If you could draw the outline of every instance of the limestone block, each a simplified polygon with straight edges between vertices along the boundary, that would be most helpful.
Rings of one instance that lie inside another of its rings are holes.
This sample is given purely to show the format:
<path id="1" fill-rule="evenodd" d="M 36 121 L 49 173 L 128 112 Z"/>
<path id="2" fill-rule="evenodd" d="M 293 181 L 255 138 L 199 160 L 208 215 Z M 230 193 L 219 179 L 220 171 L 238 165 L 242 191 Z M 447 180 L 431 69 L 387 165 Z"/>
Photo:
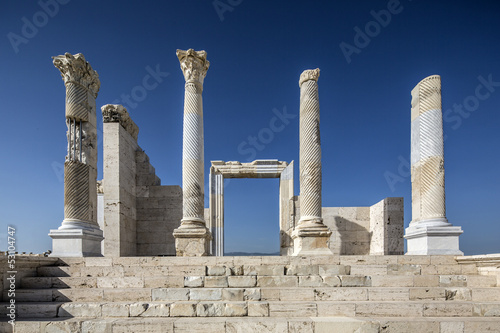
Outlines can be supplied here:
<path id="1" fill-rule="evenodd" d="M 171 304 L 170 311 L 170 316 L 173 317 L 195 317 L 196 315 L 196 303 L 190 302 L 176 302 Z"/>
<path id="2" fill-rule="evenodd" d="M 261 276 L 257 277 L 257 285 L 260 287 L 297 287 L 298 285 L 298 277 L 296 276 Z"/>
<path id="3" fill-rule="evenodd" d="M 22 321 L 16 321 L 15 328 L 15 332 L 18 333 L 26 333 L 41 332 L 40 326 L 40 322 Z M 0 322 L 0 331 L 2 332 L 11 333 L 9 332 L 14 332 L 12 325 L 7 322 Z"/>
<path id="4" fill-rule="evenodd" d="M 315 300 L 320 301 L 368 301 L 368 293 L 367 288 L 314 288 Z"/>
<path id="5" fill-rule="evenodd" d="M 445 289 L 443 288 L 410 288 L 409 293 L 410 300 L 445 300 Z"/>
<path id="6" fill-rule="evenodd" d="M 168 287 L 177 288 L 182 288 L 184 285 L 184 278 L 181 276 L 165 276 L 161 277 L 153 276 L 151 277 L 144 277 L 144 286 L 147 288 L 164 288 Z"/>
<path id="7" fill-rule="evenodd" d="M 500 288 L 476 288 L 472 289 L 472 301 L 496 301 L 500 300 Z"/>
<path id="8" fill-rule="evenodd" d="M 196 313 L 198 317 L 220 317 L 224 316 L 225 312 L 225 304 L 223 303 L 209 303 L 201 302 L 197 304 L 196 309 Z"/>
<path id="9" fill-rule="evenodd" d="M 43 330 L 44 333 L 59 333 L 72 332 L 76 332 L 80 330 L 80 324 L 79 322 L 71 321 L 65 321 L 57 322 L 54 321 L 46 323 L 41 323 L 40 328 L 41 332 Z M 17 327 L 16 328 L 15 332 L 18 332 Z"/>
<path id="10" fill-rule="evenodd" d="M 344 275 L 354 274 L 355 273 L 350 273 L 351 269 L 351 267 L 350 266 L 340 265 L 319 265 L 318 269 L 319 275 L 323 276 Z"/>
<path id="11" fill-rule="evenodd" d="M 190 289 L 189 298 L 191 300 L 195 300 L 210 301 L 208 300 L 217 301 L 222 300 L 222 290 L 219 288 L 193 288 L 195 289 Z"/>
<path id="12" fill-rule="evenodd" d="M 130 305 L 130 316 L 151 317 L 168 317 L 170 313 L 170 305 L 163 303 L 135 303 Z"/>
<path id="13" fill-rule="evenodd" d="M 238 317 L 247 316 L 248 314 L 248 310 L 247 303 L 245 302 L 226 302 L 225 305 L 224 315 L 228 317 Z"/>
<path id="14" fill-rule="evenodd" d="M 126 289 L 103 289 L 103 300 L 116 302 L 117 301 L 151 301 L 151 289 L 145 288 L 130 288 Z M 86 289 L 85 292 L 89 291 L 91 290 Z"/>
<path id="15" fill-rule="evenodd" d="M 413 278 L 415 288 L 416 287 L 438 287 L 439 285 L 440 277 L 436 275 L 415 275 Z"/>
<path id="16" fill-rule="evenodd" d="M 304 289 L 298 288 L 288 289 L 280 288 L 279 293 L 280 297 L 279 295 L 281 301 L 312 301 L 315 299 L 314 290 L 309 288 L 302 288 Z"/>
<path id="17" fill-rule="evenodd" d="M 443 275 L 439 276 L 439 285 L 443 287 L 466 287 L 467 285 L 467 277 L 463 275 Z"/>
<path id="18" fill-rule="evenodd" d="M 470 301 L 472 300 L 472 296 L 471 289 L 467 288 L 447 288 L 445 291 L 445 299 L 447 300 L 466 301 Z"/>
<path id="19" fill-rule="evenodd" d="M 112 277 L 97 277 L 97 284 L 98 288 L 140 288 L 144 287 L 144 280 L 140 277 L 122 277 L 118 278 Z"/>
<path id="20" fill-rule="evenodd" d="M 321 276 L 299 276 L 299 287 L 319 287 L 324 286 L 323 279 Z"/>
<path id="21" fill-rule="evenodd" d="M 226 275 L 226 267 L 224 266 L 207 266 L 206 268 L 207 272 L 206 275 L 209 276 L 222 276 Z"/>
<path id="22" fill-rule="evenodd" d="M 158 332 L 173 333 L 173 320 L 168 320 L 164 318 L 160 321 L 156 318 L 133 318 L 126 320 L 117 320 L 112 323 L 112 333 L 147 333 Z"/>
<path id="23" fill-rule="evenodd" d="M 488 317 L 500 317 L 500 304 L 490 303 L 475 303 L 473 306 L 473 316 Z"/>
<path id="24" fill-rule="evenodd" d="M 340 287 L 341 285 L 341 281 L 340 276 L 324 276 L 323 279 L 323 284 L 324 286 L 335 287 Z"/>
<path id="25" fill-rule="evenodd" d="M 370 301 L 409 301 L 409 288 L 400 288 L 396 287 L 390 288 L 384 287 L 386 288 L 370 288 L 368 291 L 368 296 Z"/>
<path id="26" fill-rule="evenodd" d="M 373 303 L 369 303 L 360 303 L 356 305 L 356 316 L 362 316 L 369 317 L 373 316 L 408 317 L 423 317 L 423 304 L 419 303 L 407 303 L 395 302 Z"/>
<path id="27" fill-rule="evenodd" d="M 56 317 L 58 312 L 58 307 L 56 302 L 56 305 L 48 304 L 50 305 L 44 304 L 32 304 L 30 301 L 25 303 L 16 303 L 17 309 L 17 313 L 18 317 L 25 318 L 23 317 L 30 318 L 49 318 Z M 0 313 L 4 316 L 7 312 L 6 306 L 2 306 Z"/>
<path id="28" fill-rule="evenodd" d="M 104 299 L 104 291 L 101 289 L 58 289 L 52 291 L 52 300 L 59 302 L 80 302 L 78 301 L 87 302 L 93 302 L 100 301 Z M 31 296 L 30 299 L 32 301 L 34 300 Z M 117 289 L 110 289 L 113 290 L 119 290 Z M 17 292 L 15 296 L 18 296 Z M 52 290 L 48 290 L 49 292 Z"/>
<path id="29" fill-rule="evenodd" d="M 97 303 L 63 303 L 59 309 L 58 314 L 59 317 L 92 317 L 90 318 L 100 317 L 102 313 L 101 310 L 101 305 Z"/>
<path id="30" fill-rule="evenodd" d="M 129 304 L 117 303 L 104 303 L 106 304 L 102 304 L 102 316 L 105 317 L 129 317 Z"/>
<path id="31" fill-rule="evenodd" d="M 244 299 L 244 289 L 238 288 L 224 288 L 226 289 L 222 289 L 222 300 L 229 301 L 243 301 Z"/>
<path id="32" fill-rule="evenodd" d="M 204 266 L 197 266 L 178 265 L 169 267 L 168 275 L 192 276 L 204 276 L 206 270 Z"/>
<path id="33" fill-rule="evenodd" d="M 272 317 L 317 317 L 317 307 L 316 303 L 308 302 L 278 302 L 280 303 L 273 302 L 269 302 L 269 315 Z"/>
<path id="34" fill-rule="evenodd" d="M 286 320 L 280 321 L 275 320 L 271 321 L 260 321 L 249 320 L 249 318 L 245 318 L 244 320 L 238 321 L 228 321 L 226 324 L 226 333 L 263 333 L 284 332 L 288 332 L 288 324 Z"/>
<path id="35" fill-rule="evenodd" d="M 431 333 L 440 332 L 440 324 L 438 320 L 434 321 L 424 321 L 420 320 L 416 321 L 407 320 L 397 321 L 395 320 L 387 321 L 383 320 L 380 324 L 383 329 L 382 332 L 387 333 L 412 332 L 427 333 Z"/>
<path id="36" fill-rule="evenodd" d="M 190 290 L 186 288 L 159 288 L 157 289 L 152 289 L 152 300 L 155 301 L 187 301 L 189 298 L 189 294 Z"/>
<path id="37" fill-rule="evenodd" d="M 253 317 L 268 317 L 269 315 L 269 303 L 267 302 L 256 302 L 250 301 L 252 302 L 248 302 L 248 316 Z"/>
<path id="38" fill-rule="evenodd" d="M 428 303 L 424 305 L 423 315 L 427 317 L 468 317 L 472 316 L 473 310 L 473 305 L 469 303 Z"/>
<path id="39" fill-rule="evenodd" d="M 235 288 L 242 287 L 255 287 L 257 283 L 257 279 L 256 276 L 230 276 L 229 275 L 228 280 L 229 287 L 237 287 Z"/>
<path id="40" fill-rule="evenodd" d="M 318 275 L 319 270 L 318 265 L 290 265 L 286 267 L 286 275 L 304 276 L 313 275 Z"/>
<path id="41" fill-rule="evenodd" d="M 350 274 L 357 275 L 387 275 L 387 265 L 355 265 L 351 267 L 351 271 Z"/>
<path id="42" fill-rule="evenodd" d="M 345 275 L 341 275 L 340 278 L 342 287 L 370 287 L 371 285 L 371 277 L 369 276 L 361 276 Z"/>
<path id="43" fill-rule="evenodd" d="M 206 276 L 205 279 L 204 286 L 209 288 L 218 287 L 222 288 L 227 287 L 228 287 L 228 281 L 226 276 Z"/>
<path id="44" fill-rule="evenodd" d="M 197 321 L 195 322 L 189 318 L 181 318 L 174 321 L 174 328 L 176 333 L 196 333 L 219 332 L 226 332 L 225 327 L 225 320 L 222 318 L 203 318 L 203 321 Z"/>
<path id="45" fill-rule="evenodd" d="M 247 301 L 260 301 L 261 299 L 261 289 L 259 288 L 248 288 L 244 289 L 244 300 Z"/>
<path id="46" fill-rule="evenodd" d="M 203 287 L 204 285 L 204 276 L 186 276 L 184 279 L 184 286 L 187 287 L 191 288 L 198 287 Z"/>
<path id="47" fill-rule="evenodd" d="M 470 287 L 496 287 L 497 285 L 496 277 L 492 275 L 490 276 L 484 276 L 480 275 L 474 276 L 475 275 L 470 275 L 468 276 L 467 277 L 467 286 Z"/>
<path id="48" fill-rule="evenodd" d="M 277 276 L 284 275 L 284 265 L 243 265 L 243 269 L 244 275 L 249 275 L 270 276 Z"/>
<path id="49" fill-rule="evenodd" d="M 403 264 L 389 264 L 387 267 L 387 274 L 390 275 L 420 275 L 421 273 L 421 266 L 419 265 Z"/>
<path id="50" fill-rule="evenodd" d="M 341 302 L 343 303 L 335 302 L 318 302 L 318 317 L 355 317 L 355 303 L 349 303 Z"/>
<path id="51" fill-rule="evenodd" d="M 390 287 L 394 286 L 407 287 L 411 287 L 413 286 L 413 282 L 414 276 L 396 275 L 390 275 L 386 276 L 380 275 L 375 275 L 371 277 L 372 279 L 372 286 L 375 287 Z"/>
<path id="52" fill-rule="evenodd" d="M 464 322 L 458 321 L 454 321 L 452 322 L 440 322 L 440 333 L 463 333 L 464 331 Z"/>
<path id="53" fill-rule="evenodd" d="M 261 290 L 261 300 L 272 301 L 279 301 L 280 299 L 280 290 L 278 289 L 272 289 L 264 288 L 262 289 Z"/>

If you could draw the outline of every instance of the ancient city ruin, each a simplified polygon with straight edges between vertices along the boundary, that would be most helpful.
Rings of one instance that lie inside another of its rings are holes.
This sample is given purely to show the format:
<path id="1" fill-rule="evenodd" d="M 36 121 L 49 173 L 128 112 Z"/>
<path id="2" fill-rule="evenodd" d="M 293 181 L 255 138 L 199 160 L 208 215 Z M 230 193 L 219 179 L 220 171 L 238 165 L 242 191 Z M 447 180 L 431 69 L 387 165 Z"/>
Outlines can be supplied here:
<path id="1" fill-rule="evenodd" d="M 204 206 L 203 84 L 209 68 L 206 51 L 176 50 L 185 81 L 182 175 L 182 186 L 162 185 L 146 153 L 138 144 L 139 129 L 122 105 L 106 104 L 101 107 L 103 119 L 103 179 L 97 181 L 96 100 L 100 87 L 98 74 L 80 53 L 55 56 L 53 62 L 61 73 L 66 89 L 67 151 L 64 168 L 64 219 L 59 228 L 48 233 L 53 241 L 53 253 L 48 257 L 30 256 L 18 259 L 18 272 L 13 282 L 3 273 L 3 314 L 9 315 L 9 288 L 16 288 L 17 317 L 15 332 L 414 332 L 474 332 L 497 331 L 500 326 L 500 255 L 464 256 L 459 247 L 460 228 L 447 221 L 445 206 L 444 161 L 440 76 L 434 75 L 423 79 L 412 91 L 411 111 L 412 220 L 404 235 L 404 198 L 384 198 L 369 207 L 324 207 L 322 200 L 322 153 L 320 136 L 319 69 L 304 70 L 299 78 L 300 98 L 300 190 L 298 195 L 294 188 L 294 161 L 258 160 L 247 162 L 213 160 L 209 172 L 209 207 Z M 224 178 L 279 178 L 279 210 L 280 256 L 224 257 Z M 0 330 L 14 333 L 14 326 L 0 321 Z M 408 240 L 406 256 L 404 250 L 404 238 Z"/>

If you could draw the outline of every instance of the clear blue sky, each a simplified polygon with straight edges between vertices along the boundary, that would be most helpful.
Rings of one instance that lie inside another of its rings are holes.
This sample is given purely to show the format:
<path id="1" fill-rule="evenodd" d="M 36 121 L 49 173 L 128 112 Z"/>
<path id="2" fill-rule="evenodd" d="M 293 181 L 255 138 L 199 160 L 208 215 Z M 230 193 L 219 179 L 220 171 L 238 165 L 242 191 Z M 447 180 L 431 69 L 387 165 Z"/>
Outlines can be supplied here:
<path id="1" fill-rule="evenodd" d="M 149 156 L 164 185 L 181 184 L 183 94 L 184 81 L 175 52 L 177 48 L 206 50 L 211 64 L 204 86 L 205 170 L 207 181 L 210 160 L 276 159 L 296 162 L 295 191 L 299 194 L 298 174 L 299 118 L 290 118 L 288 124 L 252 154 L 248 138 L 266 128 L 276 112 L 299 115 L 299 75 L 304 69 L 321 68 L 319 85 L 323 158 L 323 206 L 369 206 L 388 196 L 400 196 L 405 198 L 405 227 L 411 221 L 411 187 L 408 164 L 410 153 L 410 90 L 423 78 L 433 74 L 441 74 L 444 113 L 447 218 L 455 225 L 462 226 L 461 249 L 467 254 L 500 252 L 500 177 L 498 173 L 500 137 L 500 83 L 480 89 L 482 100 L 474 97 L 482 79 L 500 82 L 500 5 L 492 1 L 346 1 L 274 1 L 226 0 L 214 1 L 41 1 L 21 1 L 7 0 L 0 3 L 0 98 L 2 102 L 0 186 L 0 249 L 5 250 L 7 224 L 17 226 L 17 244 L 20 251 L 42 252 L 52 247 L 48 231 L 59 227 L 63 217 L 63 194 L 62 167 L 66 150 L 64 110 L 65 89 L 58 70 L 52 64 L 51 56 L 81 52 L 99 74 L 102 83 L 96 104 L 123 103 L 140 128 L 139 143 Z M 226 251 L 278 251 L 278 180 L 234 180 L 226 188 Z M 161 82 L 145 96 L 137 95 L 148 69 L 162 71 Z M 120 102 L 121 96 L 137 92 L 130 102 Z M 99 145 L 99 179 L 102 175 L 102 145 Z M 369 39 L 356 37 L 358 31 L 367 30 Z M 98 113 L 98 127 L 102 129 L 102 118 Z"/>

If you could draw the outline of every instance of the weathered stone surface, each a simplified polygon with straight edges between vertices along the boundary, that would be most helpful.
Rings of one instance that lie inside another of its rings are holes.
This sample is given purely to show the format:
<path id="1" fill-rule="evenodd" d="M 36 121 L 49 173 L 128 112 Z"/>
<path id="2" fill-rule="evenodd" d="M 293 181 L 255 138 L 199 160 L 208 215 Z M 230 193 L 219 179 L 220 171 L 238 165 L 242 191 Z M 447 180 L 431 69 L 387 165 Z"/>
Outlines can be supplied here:
<path id="1" fill-rule="evenodd" d="M 173 317 L 195 317 L 196 315 L 196 303 L 190 302 L 176 302 L 172 304 L 171 303 L 170 312 L 170 316 Z"/>
<path id="2" fill-rule="evenodd" d="M 205 279 L 204 286 L 208 288 L 212 288 L 217 287 L 221 288 L 228 287 L 228 281 L 226 276 L 206 276 Z"/>
<path id="3" fill-rule="evenodd" d="M 102 313 L 101 310 L 101 305 L 97 303 L 98 304 L 88 303 L 63 303 L 59 309 L 58 314 L 59 317 L 89 317 L 91 318 L 100 317 Z"/>
<path id="4" fill-rule="evenodd" d="M 256 276 L 229 276 L 228 279 L 228 283 L 229 287 L 237 287 L 235 288 L 244 287 L 255 287 L 257 282 L 257 280 Z"/>
<path id="5" fill-rule="evenodd" d="M 224 288 L 226 289 L 222 289 L 222 299 L 226 301 L 243 301 L 244 299 L 244 289 L 238 288 Z"/>
<path id="6" fill-rule="evenodd" d="M 298 285 L 298 277 L 296 276 L 261 276 L 257 277 L 257 286 L 262 287 L 297 287 Z"/>
<path id="7" fill-rule="evenodd" d="M 218 301 L 222 299 L 222 290 L 219 288 L 203 288 L 199 289 L 195 288 L 196 289 L 190 289 L 189 297 L 191 301 L 192 300 L 210 301 L 210 300 L 214 301 Z"/>
<path id="8" fill-rule="evenodd" d="M 130 316 L 133 317 L 168 317 L 170 313 L 170 305 L 165 303 L 135 303 L 130 305 Z"/>
<path id="9" fill-rule="evenodd" d="M 225 312 L 225 304 L 221 302 L 215 303 L 210 303 L 200 302 L 199 304 L 198 302 L 196 309 L 196 313 L 198 317 L 219 317 L 224 316 Z"/>
<path id="10" fill-rule="evenodd" d="M 203 287 L 204 285 L 204 278 L 206 277 L 200 276 L 186 276 L 184 279 L 184 286 L 187 287 L 191 288 L 196 287 Z"/>
<path id="11" fill-rule="evenodd" d="M 102 311 L 102 316 L 105 317 L 129 317 L 129 304 L 117 303 L 106 303 L 101 305 Z"/>
<path id="12" fill-rule="evenodd" d="M 248 302 L 248 316 L 253 317 L 265 317 L 269 316 L 269 303 L 267 302 L 256 302 L 250 301 L 252 302 Z"/>
<path id="13" fill-rule="evenodd" d="M 190 290 L 186 288 L 160 288 L 156 289 L 152 289 L 152 300 L 155 301 L 184 301 L 189 299 L 189 294 Z"/>
<path id="14" fill-rule="evenodd" d="M 232 317 L 238 317 L 247 316 L 248 314 L 248 310 L 247 303 L 245 302 L 229 302 L 225 303 L 225 308 L 224 312 L 225 316 Z"/>

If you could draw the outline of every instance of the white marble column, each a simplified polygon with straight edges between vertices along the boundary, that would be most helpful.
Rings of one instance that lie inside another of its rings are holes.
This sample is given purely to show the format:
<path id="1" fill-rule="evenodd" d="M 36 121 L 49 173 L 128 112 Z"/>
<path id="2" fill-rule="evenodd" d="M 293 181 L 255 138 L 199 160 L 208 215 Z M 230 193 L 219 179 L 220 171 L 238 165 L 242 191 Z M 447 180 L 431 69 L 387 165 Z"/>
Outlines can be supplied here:
<path id="1" fill-rule="evenodd" d="M 204 256 L 210 253 L 209 249 L 211 236 L 204 218 L 204 149 L 203 126 L 203 105 L 202 100 L 203 82 L 209 67 L 205 51 L 196 51 L 190 49 L 186 51 L 176 50 L 185 79 L 183 146 L 183 216 L 180 227 L 173 232 L 176 240 L 176 252 L 178 256 Z"/>
<path id="2" fill-rule="evenodd" d="M 53 249 L 52 256 L 64 257 L 101 256 L 101 242 L 103 238 L 103 233 L 97 222 L 97 142 L 96 119 L 96 99 L 100 86 L 99 76 L 80 53 L 74 55 L 68 53 L 53 58 L 53 63 L 60 71 L 66 87 L 66 117 L 68 146 L 64 169 L 64 219 L 60 227 L 56 230 L 51 230 L 49 235 L 53 240 Z"/>
<path id="3" fill-rule="evenodd" d="M 317 81 L 320 73 L 319 69 L 307 70 L 302 73 L 299 80 L 300 92 L 300 215 L 300 219 L 297 226 L 292 234 L 294 241 L 294 255 L 331 255 L 332 253 L 328 246 L 328 242 L 331 234 L 331 232 L 323 222 L 321 210 L 322 210 L 321 191 L 322 181 L 321 158 L 320 127 L 320 113 Z"/>
<path id="4" fill-rule="evenodd" d="M 407 254 L 421 255 L 440 254 L 450 254 L 459 255 L 463 254 L 459 249 L 459 235 L 463 232 L 460 227 L 455 227 L 446 219 L 443 131 L 441 99 L 441 78 L 437 74 L 426 78 L 419 82 L 412 91 L 411 128 L 411 165 L 412 187 L 412 220 L 406 231 L 407 246 L 408 250 Z"/>

